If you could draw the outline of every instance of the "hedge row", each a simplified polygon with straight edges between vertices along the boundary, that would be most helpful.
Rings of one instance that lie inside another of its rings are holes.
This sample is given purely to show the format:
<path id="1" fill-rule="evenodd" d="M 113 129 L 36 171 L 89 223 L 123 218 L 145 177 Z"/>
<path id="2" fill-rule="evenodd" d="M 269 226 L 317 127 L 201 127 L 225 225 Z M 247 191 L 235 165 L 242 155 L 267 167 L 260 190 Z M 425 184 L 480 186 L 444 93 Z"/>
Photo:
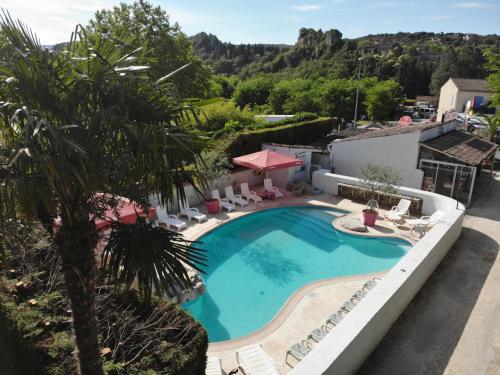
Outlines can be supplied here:
<path id="1" fill-rule="evenodd" d="M 301 144 L 307 144 L 322 138 L 331 132 L 335 125 L 335 120 L 331 118 L 320 118 L 320 119 L 275 127 L 241 132 L 226 146 L 226 151 L 230 157 L 235 157 L 259 151 L 262 143 Z"/>

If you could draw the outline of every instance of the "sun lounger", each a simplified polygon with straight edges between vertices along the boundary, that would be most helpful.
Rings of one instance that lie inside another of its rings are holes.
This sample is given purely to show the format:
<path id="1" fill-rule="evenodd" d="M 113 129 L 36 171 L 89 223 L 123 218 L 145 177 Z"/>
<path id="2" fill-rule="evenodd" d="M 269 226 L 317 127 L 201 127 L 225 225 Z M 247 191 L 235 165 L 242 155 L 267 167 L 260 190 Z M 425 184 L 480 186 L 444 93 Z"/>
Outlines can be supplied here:
<path id="1" fill-rule="evenodd" d="M 226 198 L 233 204 L 238 204 L 241 206 L 247 206 L 248 204 L 249 203 L 240 196 L 242 195 L 238 195 L 234 194 L 232 186 L 226 186 L 225 189 Z"/>
<path id="2" fill-rule="evenodd" d="M 310 344 L 307 340 L 303 340 L 300 342 L 298 342 L 294 344 L 290 347 L 286 353 L 286 357 L 285 359 L 286 363 L 290 365 L 291 366 L 287 361 L 288 360 L 288 356 L 291 355 L 300 362 L 311 350 Z"/>
<path id="3" fill-rule="evenodd" d="M 197 220 L 199 222 L 206 220 L 207 220 L 207 216 L 199 211 L 197 208 L 191 208 L 188 201 L 184 202 L 180 201 L 179 203 L 180 207 L 180 214 L 184 216 L 187 216 L 190 221 L 193 219 Z"/>
<path id="4" fill-rule="evenodd" d="M 312 330 L 308 336 L 308 339 L 312 339 L 316 342 L 319 343 L 328 333 L 327 327 L 324 325 L 319 328 L 316 328 Z"/>
<path id="5" fill-rule="evenodd" d="M 236 351 L 236 356 L 238 364 L 243 370 L 246 375 L 278 375 L 280 374 L 278 369 L 272 358 L 263 350 L 261 345 L 257 344 L 244 347 Z"/>
<path id="6" fill-rule="evenodd" d="M 221 363 L 221 359 L 218 357 L 212 356 L 208 356 L 207 359 L 207 363 L 205 373 L 205 375 L 223 375 Z"/>
<path id="7" fill-rule="evenodd" d="M 253 200 L 255 203 L 263 201 L 262 200 L 262 198 L 253 191 L 250 191 L 249 188 L 248 183 L 241 183 L 240 188 L 242 197 L 246 198 L 248 200 L 246 201 Z"/>
<path id="8" fill-rule="evenodd" d="M 390 211 L 389 211 L 385 214 L 386 218 L 392 221 L 398 221 L 402 220 L 402 217 L 408 214 L 408 211 L 410 207 L 411 203 L 411 201 L 406 199 L 401 199 L 398 204 L 397 206 L 393 206 Z"/>
<path id="9" fill-rule="evenodd" d="M 177 216 L 175 215 L 169 215 L 165 208 L 161 206 L 157 206 L 155 207 L 158 218 L 156 222 L 157 225 L 165 224 L 169 230 L 172 226 L 173 227 L 179 231 L 185 228 L 186 228 L 187 224 L 183 221 L 179 220 Z"/>
<path id="10" fill-rule="evenodd" d="M 213 190 L 212 193 L 212 198 L 218 200 L 221 208 L 225 209 L 229 212 L 233 211 L 235 208 L 236 207 L 225 198 L 220 198 L 220 195 L 218 190 Z"/>
<path id="11" fill-rule="evenodd" d="M 359 300 L 359 301 L 364 298 L 367 294 L 364 290 L 358 290 L 357 292 L 353 294 L 353 298 Z"/>
<path id="12" fill-rule="evenodd" d="M 326 323 L 327 324 L 331 324 L 335 326 L 339 324 L 343 317 L 342 317 L 341 313 L 333 313 L 327 318 Z"/>
<path id="13" fill-rule="evenodd" d="M 414 230 L 422 234 L 425 234 L 426 229 L 430 226 L 432 226 L 438 222 L 443 216 L 442 212 L 438 210 L 433 215 L 429 216 L 423 216 L 419 219 L 410 219 L 406 220 L 406 223 L 410 225 L 412 229 L 411 230 L 411 234 L 412 236 Z"/>
<path id="14" fill-rule="evenodd" d="M 267 191 L 271 191 L 275 193 L 275 196 L 276 198 L 280 198 L 284 196 L 282 192 L 280 191 L 278 187 L 273 186 L 271 178 L 267 178 L 265 179 L 264 180 L 264 189 Z"/>
<path id="15" fill-rule="evenodd" d="M 349 312 L 350 312 L 355 308 L 355 304 L 350 300 L 345 302 L 341 305 L 340 310 L 343 310 L 348 313 Z"/>

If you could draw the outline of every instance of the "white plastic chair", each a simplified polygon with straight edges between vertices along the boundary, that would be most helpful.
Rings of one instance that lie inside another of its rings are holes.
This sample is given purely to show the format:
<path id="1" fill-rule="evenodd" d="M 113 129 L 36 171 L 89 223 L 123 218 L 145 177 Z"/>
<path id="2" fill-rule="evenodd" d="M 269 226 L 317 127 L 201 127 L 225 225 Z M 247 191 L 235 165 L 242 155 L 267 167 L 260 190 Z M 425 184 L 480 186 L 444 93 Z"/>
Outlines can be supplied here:
<path id="1" fill-rule="evenodd" d="M 203 222 L 201 221 L 207 220 L 207 216 L 199 211 L 199 209 L 195 208 L 191 208 L 188 201 L 183 202 L 181 201 L 179 202 L 180 208 L 180 214 L 183 216 L 187 216 L 190 221 L 193 219 L 197 220 L 199 222 Z"/>
<path id="2" fill-rule="evenodd" d="M 416 231 L 424 235 L 427 227 L 435 225 L 443 216 L 443 212 L 438 210 L 430 216 L 423 216 L 419 219 L 410 219 L 405 222 L 411 226 L 411 231 L 410 235 L 413 235 L 413 231 Z"/>
<path id="3" fill-rule="evenodd" d="M 255 203 L 263 201 L 261 200 L 263 199 L 254 192 L 255 191 L 250 191 L 249 188 L 248 183 L 244 182 L 246 183 L 241 183 L 240 187 L 242 196 L 248 200 L 246 201 L 253 200 Z"/>
<path id="4" fill-rule="evenodd" d="M 238 364 L 243 370 L 246 375 L 280 375 L 280 373 L 272 358 L 263 350 L 261 345 L 257 344 L 244 347 L 236 351 L 236 356 Z"/>
<path id="5" fill-rule="evenodd" d="M 267 192 L 268 191 L 274 192 L 276 198 L 280 198 L 284 196 L 282 192 L 280 191 L 278 187 L 273 186 L 271 178 L 268 178 L 264 179 L 264 188 Z"/>
<path id="6" fill-rule="evenodd" d="M 242 195 L 238 195 L 234 194 L 232 186 L 227 186 L 226 188 L 225 186 L 225 191 L 226 197 L 230 202 L 234 204 L 238 204 L 241 206 L 247 206 L 248 204 L 249 203 L 240 196 Z"/>
<path id="7" fill-rule="evenodd" d="M 398 204 L 397 206 L 393 206 L 390 211 L 387 212 L 385 216 L 390 220 L 393 221 L 399 221 L 401 220 L 403 216 L 407 215 L 411 204 L 411 201 L 406 199 L 401 199 Z"/>
<path id="8" fill-rule="evenodd" d="M 236 207 L 225 198 L 221 198 L 218 190 L 213 190 L 212 193 L 212 198 L 218 200 L 221 208 L 225 209 L 229 212 L 233 211 L 235 208 Z"/>
<path id="9" fill-rule="evenodd" d="M 157 225 L 164 224 L 166 225 L 169 230 L 172 226 L 173 227 L 179 231 L 187 227 L 187 224 L 183 221 L 179 220 L 179 218 L 175 215 L 169 215 L 167 211 L 164 207 L 160 206 L 156 206 L 155 208 L 157 215 L 158 218 L 156 222 Z"/>

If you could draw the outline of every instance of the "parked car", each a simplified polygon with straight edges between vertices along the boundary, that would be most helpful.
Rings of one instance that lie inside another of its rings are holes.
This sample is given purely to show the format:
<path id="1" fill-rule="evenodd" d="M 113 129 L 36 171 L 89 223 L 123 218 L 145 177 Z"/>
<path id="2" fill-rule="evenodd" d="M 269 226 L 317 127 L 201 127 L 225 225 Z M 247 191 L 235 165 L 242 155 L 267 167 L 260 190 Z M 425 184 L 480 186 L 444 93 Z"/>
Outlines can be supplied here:
<path id="1" fill-rule="evenodd" d="M 436 110 L 433 108 L 419 108 L 418 111 L 420 117 L 425 118 L 430 118 L 436 115 Z"/>

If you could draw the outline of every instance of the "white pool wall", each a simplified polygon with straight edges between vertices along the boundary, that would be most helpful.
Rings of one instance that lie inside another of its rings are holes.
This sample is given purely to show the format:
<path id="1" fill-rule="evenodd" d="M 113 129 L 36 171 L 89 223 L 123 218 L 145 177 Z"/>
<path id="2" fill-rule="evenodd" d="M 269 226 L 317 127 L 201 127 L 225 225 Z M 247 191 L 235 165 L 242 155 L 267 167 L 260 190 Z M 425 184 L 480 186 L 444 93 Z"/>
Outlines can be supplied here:
<path id="1" fill-rule="evenodd" d="M 415 189 L 401 187 L 397 190 L 401 194 L 421 198 L 423 202 L 423 213 L 429 215 L 440 209 L 445 215 L 384 277 L 378 284 L 342 321 L 329 335 L 318 344 L 314 348 L 289 374 L 296 375 L 336 374 L 334 375 L 353 374 L 359 368 L 381 340 L 438 265 L 461 234 L 465 209 L 460 203 L 448 197 Z M 313 174 L 313 185 L 328 193 L 338 195 L 338 183 L 362 186 L 360 179 L 330 173 L 326 170 L 319 170 Z"/>

